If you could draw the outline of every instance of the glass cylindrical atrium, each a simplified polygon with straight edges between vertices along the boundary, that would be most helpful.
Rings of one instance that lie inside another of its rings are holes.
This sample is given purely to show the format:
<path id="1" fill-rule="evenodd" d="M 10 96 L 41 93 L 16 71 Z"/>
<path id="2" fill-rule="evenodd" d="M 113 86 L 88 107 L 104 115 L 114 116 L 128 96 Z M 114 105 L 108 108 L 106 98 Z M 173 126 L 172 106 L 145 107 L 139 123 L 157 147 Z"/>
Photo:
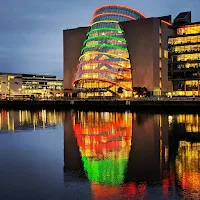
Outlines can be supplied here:
<path id="1" fill-rule="evenodd" d="M 106 5 L 96 9 L 93 15 L 91 22 L 91 26 L 90 30 L 87 34 L 87 38 L 84 42 L 76 73 L 74 77 L 73 87 L 79 91 L 79 97 L 109 96 L 122 97 L 132 97 L 132 82 L 131 67 L 129 57 L 129 53 L 127 47 L 127 42 L 124 36 L 123 31 L 118 23 L 121 22 L 140 19 L 145 17 L 142 13 L 132 8 L 127 7 L 118 5 Z"/>

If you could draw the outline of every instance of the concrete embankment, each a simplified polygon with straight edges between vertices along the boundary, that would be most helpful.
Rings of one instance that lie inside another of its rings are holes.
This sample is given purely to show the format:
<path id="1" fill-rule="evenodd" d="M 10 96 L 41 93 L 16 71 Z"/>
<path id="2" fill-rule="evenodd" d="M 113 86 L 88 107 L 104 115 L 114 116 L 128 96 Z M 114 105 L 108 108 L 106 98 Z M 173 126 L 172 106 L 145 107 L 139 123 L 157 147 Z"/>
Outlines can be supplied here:
<path id="1" fill-rule="evenodd" d="M 90 110 L 112 110 L 116 111 L 121 110 L 128 110 L 126 109 L 135 110 L 161 110 L 172 111 L 176 110 L 183 111 L 200 111 L 200 101 L 190 99 L 192 100 L 131 100 L 133 101 L 125 100 L 77 100 L 55 101 L 18 101 L 20 100 L 14 101 L 0 101 L 0 108 L 3 109 L 69 109 Z"/>

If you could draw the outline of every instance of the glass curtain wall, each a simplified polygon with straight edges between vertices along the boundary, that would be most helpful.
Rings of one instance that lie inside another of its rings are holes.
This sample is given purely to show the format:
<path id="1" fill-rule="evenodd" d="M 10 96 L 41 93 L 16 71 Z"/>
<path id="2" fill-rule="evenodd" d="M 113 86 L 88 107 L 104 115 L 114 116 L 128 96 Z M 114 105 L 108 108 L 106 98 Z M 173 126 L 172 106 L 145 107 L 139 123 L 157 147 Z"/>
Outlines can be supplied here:
<path id="1" fill-rule="evenodd" d="M 192 25 L 188 25 L 181 27 L 177 28 L 177 36 L 175 37 L 169 38 L 169 78 L 173 81 L 174 93 L 176 95 L 185 96 L 200 95 L 199 88 L 200 80 L 200 24 L 194 24 Z"/>
<path id="2" fill-rule="evenodd" d="M 91 26 L 90 30 L 87 34 L 87 37 L 83 45 L 76 72 L 74 76 L 73 88 L 78 91 L 78 96 L 82 98 L 95 97 L 104 97 L 108 96 L 115 97 L 132 97 L 132 82 L 131 67 L 129 57 L 129 53 L 127 47 L 127 42 L 124 36 L 123 31 L 120 27 L 119 22 L 127 21 L 131 20 L 135 20 L 146 17 L 141 13 L 132 8 L 116 5 L 107 5 L 96 9 L 93 15 L 91 22 Z"/>

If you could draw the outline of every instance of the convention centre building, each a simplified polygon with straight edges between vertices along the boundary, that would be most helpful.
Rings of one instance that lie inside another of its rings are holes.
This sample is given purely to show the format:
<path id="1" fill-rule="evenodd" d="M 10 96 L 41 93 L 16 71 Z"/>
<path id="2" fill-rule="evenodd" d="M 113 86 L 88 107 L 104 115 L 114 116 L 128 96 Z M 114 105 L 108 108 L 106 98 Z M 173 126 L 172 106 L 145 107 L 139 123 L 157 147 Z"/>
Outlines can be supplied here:
<path id="1" fill-rule="evenodd" d="M 171 16 L 153 17 L 148 18 L 141 12 L 133 8 L 115 4 L 109 4 L 100 7 L 95 10 L 91 18 L 90 26 L 64 30 L 63 35 L 64 61 L 64 90 L 66 96 L 73 96 L 81 98 L 96 97 L 108 97 L 129 98 L 134 96 L 138 88 L 143 88 L 149 94 L 157 96 L 169 94 L 173 92 L 173 87 L 178 88 L 179 84 L 173 78 L 175 73 L 170 69 L 174 69 L 174 62 L 168 67 L 168 58 L 174 61 L 173 57 L 175 53 L 173 45 L 177 34 L 178 27 L 187 22 L 184 17 L 189 18 L 183 13 L 179 14 L 172 24 Z M 170 41 L 168 46 L 168 40 L 171 37 Z M 181 23 L 180 17 L 183 18 Z M 169 79 L 168 75 L 172 74 Z"/>

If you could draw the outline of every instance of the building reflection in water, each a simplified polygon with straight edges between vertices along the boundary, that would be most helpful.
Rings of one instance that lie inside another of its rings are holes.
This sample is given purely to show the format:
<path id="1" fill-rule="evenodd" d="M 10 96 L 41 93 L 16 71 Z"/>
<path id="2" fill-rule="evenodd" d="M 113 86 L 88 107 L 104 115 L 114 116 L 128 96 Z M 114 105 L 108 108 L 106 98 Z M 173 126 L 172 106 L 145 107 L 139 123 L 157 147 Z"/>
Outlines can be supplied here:
<path id="1" fill-rule="evenodd" d="M 162 199 L 175 198 L 183 198 L 196 199 L 200 193 L 200 136 L 197 128 L 193 129 L 187 129 L 188 123 L 190 126 L 199 126 L 197 119 L 199 117 L 193 117 L 185 115 L 174 115 L 176 116 L 126 113 L 92 112 L 76 112 L 65 115 L 65 153 L 65 172 L 73 171 L 78 174 L 78 179 L 71 178 L 71 182 L 83 178 L 86 183 L 88 179 L 91 196 L 95 199 L 142 199 L 149 198 L 154 199 L 160 196 Z M 154 191 L 150 188 L 158 188 Z M 186 138 L 186 134 L 191 135 Z M 70 178 L 68 177 L 65 182 Z"/>
<path id="2" fill-rule="evenodd" d="M 120 190 L 119 186 L 124 183 L 125 175 L 127 168 L 128 161 L 131 147 L 132 133 L 132 113 L 114 113 L 104 112 L 100 113 L 96 112 L 89 112 L 87 113 L 81 112 L 73 115 L 73 127 L 79 148 L 84 169 L 86 173 L 87 177 L 91 183 L 91 188 L 94 198 L 107 198 L 108 196 L 113 197 L 120 195 Z"/>
<path id="3" fill-rule="evenodd" d="M 32 130 L 36 130 L 38 128 L 42 128 L 44 129 L 50 126 L 54 126 L 59 124 L 63 124 L 63 113 L 61 112 L 42 110 L 1 110 L 0 113 L 0 132 L 5 132 L 5 133 L 9 131 L 13 132 L 16 131 Z"/>
<path id="4" fill-rule="evenodd" d="M 179 144 L 178 150 L 178 154 L 175 161 L 176 173 L 177 179 L 183 191 L 181 192 L 184 199 L 195 199 L 200 199 L 200 142 L 198 143 L 193 143 L 184 141 L 180 141 Z"/>
<path id="5" fill-rule="evenodd" d="M 180 115 L 171 116 L 172 122 L 170 126 L 172 127 L 171 135 L 172 137 L 172 145 L 174 149 L 172 153 L 173 155 L 176 151 L 176 156 L 171 155 L 174 159 L 174 165 L 177 182 L 178 187 L 181 188 L 181 194 L 184 199 L 200 199 L 200 116 L 197 114 L 178 114 Z"/>

